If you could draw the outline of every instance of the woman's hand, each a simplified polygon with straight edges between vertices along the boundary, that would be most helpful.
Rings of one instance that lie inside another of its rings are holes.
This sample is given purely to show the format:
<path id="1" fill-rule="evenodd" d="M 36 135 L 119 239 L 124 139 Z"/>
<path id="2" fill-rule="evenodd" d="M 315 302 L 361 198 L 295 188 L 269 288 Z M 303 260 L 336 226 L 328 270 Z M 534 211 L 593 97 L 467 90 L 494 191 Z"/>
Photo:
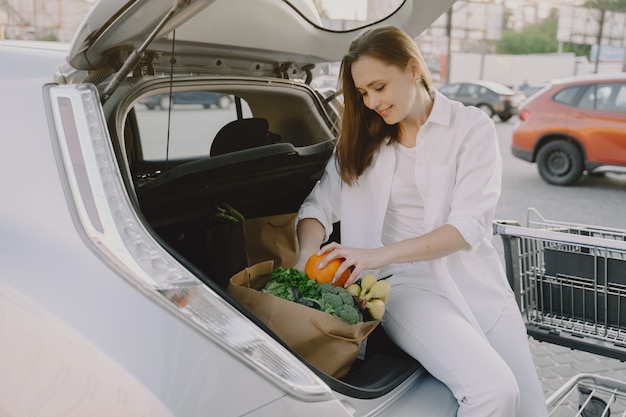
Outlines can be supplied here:
<path id="1" fill-rule="evenodd" d="M 343 286 L 346 287 L 353 283 L 363 271 L 371 269 L 378 269 L 385 265 L 385 247 L 373 249 L 363 249 L 347 247 L 333 242 L 321 248 L 318 253 L 320 255 L 326 255 L 320 262 L 318 266 L 321 269 L 333 259 L 345 259 L 334 275 L 332 282 L 335 283 L 346 270 L 351 270 L 351 274 Z"/>

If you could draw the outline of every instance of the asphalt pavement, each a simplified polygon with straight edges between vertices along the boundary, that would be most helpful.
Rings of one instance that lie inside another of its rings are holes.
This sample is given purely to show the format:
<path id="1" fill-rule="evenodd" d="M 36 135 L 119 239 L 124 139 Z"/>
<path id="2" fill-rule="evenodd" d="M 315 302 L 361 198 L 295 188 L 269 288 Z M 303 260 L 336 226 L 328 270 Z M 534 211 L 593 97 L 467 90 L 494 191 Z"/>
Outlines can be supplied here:
<path id="1" fill-rule="evenodd" d="M 599 386 L 600 390 L 593 395 L 608 404 L 611 416 L 623 416 L 626 408 L 626 363 L 618 360 L 554 345 L 544 342 L 539 342 L 530 338 L 531 349 L 546 398 L 553 394 L 571 381 L 576 389 L 567 399 L 567 404 L 551 407 L 549 411 L 552 411 L 551 417 L 570 417 L 577 416 L 579 401 L 581 397 L 577 390 L 581 380 L 577 377 L 581 374 L 590 374 L 613 379 L 624 383 L 624 388 L 618 387 L 616 399 L 611 399 L 611 394 L 603 392 L 602 388 L 609 386 L 603 382 Z M 599 409 L 587 409 L 583 417 L 608 417 L 610 414 L 602 414 Z"/>

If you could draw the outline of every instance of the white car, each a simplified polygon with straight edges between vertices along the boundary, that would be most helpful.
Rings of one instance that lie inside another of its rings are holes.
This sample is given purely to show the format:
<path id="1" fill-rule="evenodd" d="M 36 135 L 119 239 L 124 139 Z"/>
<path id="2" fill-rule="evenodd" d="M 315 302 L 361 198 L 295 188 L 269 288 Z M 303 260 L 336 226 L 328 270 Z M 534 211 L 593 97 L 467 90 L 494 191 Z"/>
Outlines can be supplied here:
<path id="1" fill-rule="evenodd" d="M 395 346 L 380 327 L 367 340 L 365 354 L 344 378 L 332 378 L 301 359 L 252 314 L 235 301 L 226 290 L 230 253 L 213 237 L 215 204 L 227 203 L 248 218 L 294 212 L 319 177 L 336 141 L 336 110 L 309 85 L 326 63 L 339 61 L 358 31 L 355 26 L 342 31 L 324 29 L 330 22 L 312 6 L 321 2 L 266 0 L 103 0 L 96 2 L 69 45 L 0 43 L 0 112 L 2 116 L 0 238 L 0 414 L 9 417 L 36 416 L 290 416 L 410 416 L 449 417 L 456 415 L 456 401 L 447 388 Z M 359 22 L 364 25 L 396 24 L 416 36 L 449 8 L 453 0 L 372 2 L 368 9 L 386 13 Z M 161 111 L 150 111 L 141 103 L 146 97 L 185 91 L 208 91 L 233 96 L 234 105 L 211 111 L 171 106 Z M 248 136 L 243 132 L 214 147 L 214 139 L 223 126 L 241 119 L 266 120 L 263 147 L 238 142 Z"/>

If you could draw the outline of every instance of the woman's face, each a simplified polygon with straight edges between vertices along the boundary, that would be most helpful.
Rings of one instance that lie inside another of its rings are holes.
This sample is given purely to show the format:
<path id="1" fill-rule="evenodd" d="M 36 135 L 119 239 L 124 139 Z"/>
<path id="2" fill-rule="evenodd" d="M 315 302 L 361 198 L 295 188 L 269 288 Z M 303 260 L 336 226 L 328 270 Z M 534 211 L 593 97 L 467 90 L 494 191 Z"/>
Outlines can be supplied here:
<path id="1" fill-rule="evenodd" d="M 351 64 L 351 73 L 356 89 L 361 95 L 365 106 L 377 112 L 387 124 L 392 125 L 400 122 L 409 114 L 415 101 L 416 95 L 416 75 L 411 71 L 410 67 L 404 70 L 396 66 L 387 64 L 378 59 L 367 56 L 363 56 Z"/>

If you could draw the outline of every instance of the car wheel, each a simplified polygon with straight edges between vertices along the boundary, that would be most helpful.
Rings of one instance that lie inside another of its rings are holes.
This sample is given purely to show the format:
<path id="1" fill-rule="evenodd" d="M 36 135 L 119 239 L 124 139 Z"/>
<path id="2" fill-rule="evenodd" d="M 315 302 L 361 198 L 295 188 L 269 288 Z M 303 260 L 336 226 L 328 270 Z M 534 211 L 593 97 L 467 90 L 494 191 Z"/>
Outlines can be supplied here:
<path id="1" fill-rule="evenodd" d="M 608 409 L 607 404 L 604 400 L 597 397 L 592 397 L 589 401 L 584 409 L 579 413 L 583 417 L 589 417 L 598 416 L 609 417 L 611 413 Z M 581 409 L 582 405 L 583 404 L 579 405 L 579 410 Z"/>
<path id="2" fill-rule="evenodd" d="M 493 117 L 494 113 L 492 108 L 487 104 L 480 104 L 476 106 L 491 118 Z"/>
<path id="3" fill-rule="evenodd" d="M 541 176 L 546 182 L 556 185 L 570 185 L 579 180 L 583 173 L 583 159 L 579 148 L 571 142 L 563 140 L 557 140 L 545 144 L 540 150 L 537 157 L 537 163 L 539 172 Z"/>
<path id="4" fill-rule="evenodd" d="M 499 119 L 503 122 L 506 122 L 512 118 L 512 116 L 511 114 L 508 114 L 504 115 L 499 115 Z"/>
<path id="5" fill-rule="evenodd" d="M 229 96 L 224 95 L 220 97 L 218 103 L 219 108 L 224 109 L 229 108 L 231 105 L 231 100 Z"/>

